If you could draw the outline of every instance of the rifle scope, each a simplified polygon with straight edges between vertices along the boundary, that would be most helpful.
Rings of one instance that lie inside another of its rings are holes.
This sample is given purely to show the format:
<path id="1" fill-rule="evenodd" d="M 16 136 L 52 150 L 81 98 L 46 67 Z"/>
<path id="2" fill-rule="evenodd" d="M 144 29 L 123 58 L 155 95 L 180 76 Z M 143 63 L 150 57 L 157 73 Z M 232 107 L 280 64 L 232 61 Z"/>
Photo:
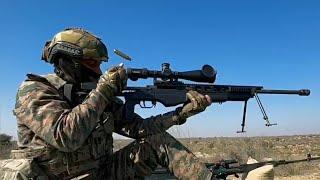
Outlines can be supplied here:
<path id="1" fill-rule="evenodd" d="M 147 78 L 155 78 L 153 79 L 159 78 L 164 81 L 168 81 L 168 80 L 172 81 L 176 81 L 179 79 L 189 80 L 192 81 L 199 82 L 214 83 L 216 78 L 216 71 L 212 66 L 208 65 L 203 65 L 201 70 L 185 71 L 184 72 L 172 71 L 170 68 L 170 64 L 168 63 L 163 63 L 162 66 L 162 71 L 154 70 L 149 70 L 146 68 L 139 69 L 135 68 L 127 68 L 127 72 L 128 78 L 134 81 L 138 80 L 140 78 L 146 79 Z"/>

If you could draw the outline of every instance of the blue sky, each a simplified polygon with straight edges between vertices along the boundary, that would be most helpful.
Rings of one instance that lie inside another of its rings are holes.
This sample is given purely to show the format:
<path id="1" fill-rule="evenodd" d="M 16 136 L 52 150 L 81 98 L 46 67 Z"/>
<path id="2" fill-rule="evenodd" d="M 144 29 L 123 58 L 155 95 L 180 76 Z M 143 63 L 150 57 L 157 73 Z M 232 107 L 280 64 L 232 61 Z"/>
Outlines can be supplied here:
<path id="1" fill-rule="evenodd" d="M 266 88 L 283 89 L 292 89 L 309 88 L 313 91 L 310 97 L 265 95 L 261 97 L 271 121 L 280 124 L 269 128 L 264 126 L 261 113 L 253 99 L 249 102 L 247 129 L 248 133 L 241 135 L 235 133 L 240 127 L 243 105 L 239 103 L 227 103 L 220 105 L 214 104 L 203 113 L 192 118 L 182 127 L 175 127 L 171 129 L 174 134 L 180 136 L 243 136 L 301 134 L 319 133 L 320 123 L 320 95 L 319 91 L 320 63 L 320 1 L 295 1 L 291 0 L 275 1 L 180 1 L 164 0 L 144 1 L 140 0 L 134 1 L 125 0 L 111 1 L 33 1 L 3 0 L 0 4 L 1 27 L 0 32 L 2 43 L 0 43 L 1 83 L 0 105 L 1 121 L 0 131 L 16 136 L 16 121 L 12 113 L 14 105 L 16 92 L 19 85 L 25 78 L 26 73 L 46 74 L 52 71 L 52 67 L 40 60 L 41 51 L 45 41 L 50 39 L 54 34 L 67 27 L 82 27 L 96 34 L 102 38 L 110 50 L 118 48 L 133 57 L 133 62 L 124 62 L 127 67 L 147 67 L 151 69 L 160 69 L 161 62 L 170 62 L 173 69 L 180 71 L 198 69 L 204 64 L 210 64 L 218 70 L 217 84 L 256 85 L 262 85 Z M 154 114 L 163 113 L 172 109 L 159 106 L 152 110 L 136 110 L 144 117 Z M 110 52 L 111 60 L 102 66 L 104 70 L 123 61 Z M 136 86 L 144 85 L 152 81 L 129 83 Z"/>

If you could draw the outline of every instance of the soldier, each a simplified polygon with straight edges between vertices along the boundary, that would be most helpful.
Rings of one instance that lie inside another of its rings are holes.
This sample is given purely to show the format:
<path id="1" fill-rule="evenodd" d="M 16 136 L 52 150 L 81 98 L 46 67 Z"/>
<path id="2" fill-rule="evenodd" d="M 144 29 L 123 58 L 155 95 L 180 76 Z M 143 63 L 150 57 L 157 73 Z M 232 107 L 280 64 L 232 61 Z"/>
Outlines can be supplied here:
<path id="1" fill-rule="evenodd" d="M 211 98 L 192 90 L 187 93 L 190 102 L 171 112 L 144 119 L 135 113 L 133 121 L 126 121 L 123 117 L 123 102 L 115 96 L 125 88 L 127 80 L 125 68 L 119 66 L 111 68 L 103 75 L 99 67 L 101 63 L 108 60 L 107 48 L 99 38 L 81 28 L 70 28 L 56 34 L 52 40 L 46 43 L 43 52 L 42 59 L 54 66 L 54 73 L 43 76 L 28 74 L 27 79 L 20 86 L 17 95 L 14 113 L 18 122 L 18 139 L 20 150 L 13 153 L 13 157 L 32 159 L 36 161 L 38 174 L 34 172 L 23 176 L 29 178 L 39 177 L 53 179 L 69 179 L 86 173 L 88 179 L 140 179 L 151 174 L 154 169 L 159 165 L 166 167 L 179 179 L 211 179 L 211 173 L 187 148 L 165 131 L 172 126 L 185 123 L 186 119 L 205 110 L 211 103 Z M 113 132 L 135 139 L 132 143 L 117 152 L 113 152 Z M 82 82 L 97 82 L 97 88 L 85 95 L 78 93 Z"/>

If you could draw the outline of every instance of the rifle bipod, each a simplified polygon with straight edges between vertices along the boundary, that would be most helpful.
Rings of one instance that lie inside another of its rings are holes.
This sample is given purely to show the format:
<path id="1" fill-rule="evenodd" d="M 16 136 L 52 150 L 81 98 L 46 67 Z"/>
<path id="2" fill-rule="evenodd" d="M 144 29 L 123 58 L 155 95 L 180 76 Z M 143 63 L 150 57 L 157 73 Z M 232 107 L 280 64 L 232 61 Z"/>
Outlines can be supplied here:
<path id="1" fill-rule="evenodd" d="M 277 125 L 277 123 L 270 123 L 269 119 L 266 112 L 260 99 L 257 93 L 255 93 L 254 96 L 260 109 L 263 116 L 263 120 L 264 119 L 266 123 L 265 126 L 269 127 L 270 126 Z M 242 118 L 241 129 L 241 131 L 237 131 L 237 133 L 243 133 L 247 131 L 244 131 L 246 118 L 247 105 L 247 101 L 244 101 L 243 120 Z"/>

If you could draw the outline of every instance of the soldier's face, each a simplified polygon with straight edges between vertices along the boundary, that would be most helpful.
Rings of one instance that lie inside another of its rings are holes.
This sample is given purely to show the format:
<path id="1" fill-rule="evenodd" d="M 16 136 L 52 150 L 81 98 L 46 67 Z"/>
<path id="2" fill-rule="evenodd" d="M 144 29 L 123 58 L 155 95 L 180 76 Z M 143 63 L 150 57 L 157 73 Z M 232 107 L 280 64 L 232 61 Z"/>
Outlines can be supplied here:
<path id="1" fill-rule="evenodd" d="M 81 59 L 81 64 L 90 69 L 96 73 L 100 75 L 102 74 L 102 72 L 100 68 L 101 62 L 101 61 L 90 59 L 83 59 L 82 61 Z"/>
<path id="2" fill-rule="evenodd" d="M 56 64 L 63 73 L 64 79 L 68 82 L 75 84 L 83 82 L 97 82 L 101 74 L 100 65 L 102 63 L 96 63 L 96 61 L 86 61 L 86 65 L 83 64 L 82 61 L 73 59 L 61 58 L 60 58 Z"/>

